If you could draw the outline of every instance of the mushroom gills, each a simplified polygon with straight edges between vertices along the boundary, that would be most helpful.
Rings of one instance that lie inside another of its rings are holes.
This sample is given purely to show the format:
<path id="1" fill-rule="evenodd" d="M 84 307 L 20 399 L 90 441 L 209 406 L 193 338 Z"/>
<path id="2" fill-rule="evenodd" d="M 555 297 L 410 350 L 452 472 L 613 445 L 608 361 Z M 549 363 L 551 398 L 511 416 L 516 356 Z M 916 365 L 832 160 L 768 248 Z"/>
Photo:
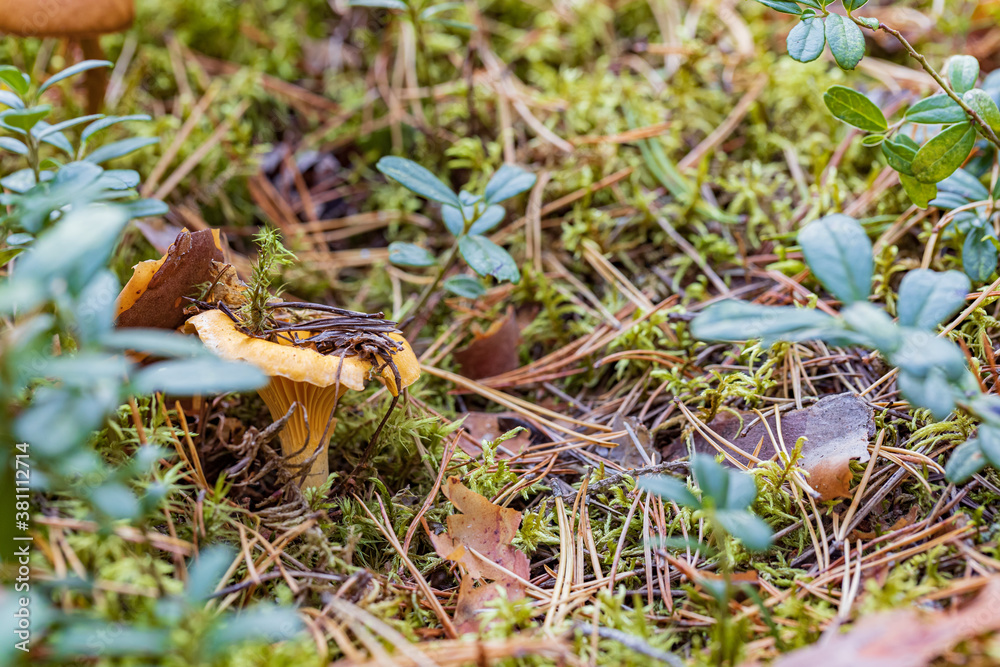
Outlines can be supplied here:
<path id="1" fill-rule="evenodd" d="M 332 416 L 338 397 L 335 385 L 321 387 L 307 383 L 294 381 L 281 376 L 273 376 L 267 386 L 258 391 L 267 405 L 273 420 L 277 421 L 286 413 L 289 406 L 294 402 L 299 404 L 279 434 L 283 455 L 291 466 L 299 466 L 320 449 L 324 448 L 312 463 L 301 486 L 305 487 L 322 485 L 329 475 L 329 456 L 324 447 L 329 441 L 338 420 Z M 341 384 L 339 395 L 349 389 Z"/>

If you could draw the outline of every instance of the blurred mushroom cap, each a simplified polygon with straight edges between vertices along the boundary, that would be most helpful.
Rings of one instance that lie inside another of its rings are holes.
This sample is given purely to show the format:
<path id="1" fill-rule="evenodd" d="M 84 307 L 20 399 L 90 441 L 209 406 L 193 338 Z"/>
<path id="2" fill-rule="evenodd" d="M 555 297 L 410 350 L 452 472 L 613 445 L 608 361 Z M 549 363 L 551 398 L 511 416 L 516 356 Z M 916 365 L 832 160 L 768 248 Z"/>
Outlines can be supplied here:
<path id="1" fill-rule="evenodd" d="M 0 32 L 19 36 L 81 38 L 95 37 L 102 34 L 119 32 L 128 28 L 134 20 L 135 8 L 133 0 L 0 0 Z"/>

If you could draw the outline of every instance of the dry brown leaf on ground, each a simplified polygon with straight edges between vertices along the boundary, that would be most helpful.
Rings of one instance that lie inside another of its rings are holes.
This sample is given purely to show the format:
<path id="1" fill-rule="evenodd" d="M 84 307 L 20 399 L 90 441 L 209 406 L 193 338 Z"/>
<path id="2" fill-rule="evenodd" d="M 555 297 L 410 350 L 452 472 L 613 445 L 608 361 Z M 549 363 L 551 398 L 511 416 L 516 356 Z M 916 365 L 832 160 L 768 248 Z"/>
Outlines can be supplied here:
<path id="1" fill-rule="evenodd" d="M 529 562 L 527 556 L 511 545 L 521 521 L 521 513 L 516 510 L 502 507 L 465 487 L 457 477 L 449 477 L 442 490 L 460 513 L 447 516 L 447 533 L 430 536 L 439 556 L 461 563 L 474 578 L 506 579 L 511 577 L 495 564 L 525 579 L 529 577 Z M 474 550 L 486 559 L 476 557 L 469 549 Z"/>
<path id="2" fill-rule="evenodd" d="M 484 440 L 493 441 L 502 435 L 519 426 L 526 429 L 511 438 L 500 443 L 496 454 L 497 458 L 508 459 L 521 453 L 531 444 L 531 433 L 529 429 L 530 425 L 519 415 L 513 412 L 492 413 L 480 412 L 469 412 L 462 415 L 462 427 L 467 437 L 460 438 L 459 445 L 464 452 L 474 457 L 479 456 L 482 452 L 481 444 Z"/>
<path id="3" fill-rule="evenodd" d="M 478 614 L 486 607 L 486 603 L 503 595 L 510 599 L 518 599 L 523 598 L 525 594 L 523 584 L 509 577 L 504 580 L 493 582 L 486 582 L 476 586 L 472 575 L 465 574 L 462 579 L 457 600 L 454 620 L 456 627 L 460 633 L 473 632 L 480 628 Z"/>
<path id="4" fill-rule="evenodd" d="M 970 604 L 957 611 L 921 611 L 917 609 L 904 609 L 862 617 L 848 632 L 823 639 L 811 646 L 785 655 L 773 663 L 773 667 L 798 667 L 805 664 L 811 667 L 923 667 L 962 641 L 1000 629 L 1000 578 L 995 577 Z"/>
<path id="5" fill-rule="evenodd" d="M 173 329 L 184 323 L 184 309 L 188 304 L 182 297 L 191 296 L 196 285 L 210 282 L 214 277 L 213 262 L 222 262 L 223 256 L 218 230 L 197 231 L 192 233 L 185 230 L 178 235 L 165 256 L 158 260 L 147 260 L 136 265 L 132 277 L 123 289 L 116 305 L 116 326 Z"/>
<path id="6" fill-rule="evenodd" d="M 494 376 L 511 371 L 519 367 L 518 346 L 520 339 L 520 329 L 511 307 L 504 317 L 496 321 L 484 332 L 473 326 L 474 340 L 466 346 L 455 351 L 453 356 L 461 368 L 462 375 L 470 379 L 477 380 Z"/>
<path id="7" fill-rule="evenodd" d="M 498 596 L 502 587 L 510 598 L 524 597 L 524 584 L 520 581 L 529 579 L 529 561 L 526 555 L 511 545 L 521 521 L 521 512 L 502 507 L 465 487 L 457 477 L 450 477 L 441 489 L 460 513 L 447 516 L 447 533 L 429 535 L 437 552 L 441 557 L 460 563 L 467 571 L 460 588 L 455 621 L 459 623 L 473 622 L 476 611 L 482 608 L 485 602 Z M 485 584 L 475 588 L 472 579 L 492 579 L 496 584 Z"/>
<path id="8" fill-rule="evenodd" d="M 865 463 L 869 458 L 869 439 L 874 435 L 875 427 L 872 408 L 860 398 L 850 393 L 825 396 L 810 407 L 785 413 L 780 416 L 780 432 L 785 448 L 791 452 L 800 436 L 806 438 L 799 463 L 809 474 L 807 481 L 826 500 L 849 496 L 852 477 L 850 462 L 853 458 Z M 758 420 L 743 436 L 739 435 L 740 429 L 758 419 L 755 413 L 740 413 L 742 421 L 731 413 L 721 413 L 707 426 L 744 452 L 751 453 L 761 444 L 757 457 L 762 460 L 771 459 L 776 453 L 768 429 L 777 439 L 778 430 L 772 413 L 766 413 L 768 427 Z M 693 446 L 697 452 L 714 454 L 718 451 L 703 437 L 696 433 Z M 677 458 L 687 454 L 684 443 L 676 443 L 668 453 L 668 458 Z M 728 453 L 743 464 L 749 463 L 749 459 L 727 449 Z"/>
<path id="9" fill-rule="evenodd" d="M 532 656 L 546 659 L 553 664 L 572 665 L 582 664 L 575 658 L 572 646 L 564 640 L 547 636 L 539 637 L 530 637 L 525 634 L 516 634 L 508 638 L 484 641 L 463 639 L 434 641 L 418 646 L 422 653 L 440 667 L 464 667 L 468 665 L 495 665 L 501 661 Z M 384 667 L 385 661 L 376 657 L 363 661 L 356 661 L 346 658 L 331 663 L 330 667 Z M 412 656 L 397 653 L 392 655 L 392 664 L 396 667 L 420 667 Z"/>

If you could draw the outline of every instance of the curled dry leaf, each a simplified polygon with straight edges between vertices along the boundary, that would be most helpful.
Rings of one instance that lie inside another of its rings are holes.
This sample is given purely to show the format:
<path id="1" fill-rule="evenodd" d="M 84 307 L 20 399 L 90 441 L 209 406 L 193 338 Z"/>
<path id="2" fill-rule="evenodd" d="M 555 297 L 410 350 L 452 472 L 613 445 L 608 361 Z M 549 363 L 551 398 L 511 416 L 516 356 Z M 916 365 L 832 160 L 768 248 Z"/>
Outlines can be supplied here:
<path id="1" fill-rule="evenodd" d="M 474 325 L 473 330 L 474 340 L 468 345 L 454 352 L 455 359 L 461 367 L 462 374 L 469 379 L 477 380 L 503 374 L 519 367 L 518 346 L 520 338 L 520 330 L 512 308 L 502 319 L 496 321 L 484 332 Z"/>
<path id="2" fill-rule="evenodd" d="M 773 663 L 774 667 L 797 667 L 804 664 L 813 667 L 923 667 L 962 641 L 1000 629 L 1000 578 L 994 577 L 971 603 L 956 612 L 941 611 L 923 612 L 917 609 L 905 609 L 863 617 L 848 633 L 831 636 L 809 647 L 787 654 Z"/>
<path id="3" fill-rule="evenodd" d="M 467 572 L 462 581 L 457 605 L 456 623 L 474 622 L 475 614 L 485 602 L 498 596 L 503 588 L 511 599 L 524 597 L 524 588 L 520 579 L 526 580 L 530 577 L 528 556 L 511 545 L 521 521 L 521 512 L 499 506 L 464 486 L 457 477 L 449 477 L 441 489 L 460 513 L 447 517 L 447 533 L 429 535 L 439 556 L 461 564 Z M 473 587 L 473 579 L 490 579 L 494 583 Z"/>
<path id="4" fill-rule="evenodd" d="M 781 437 L 786 448 L 791 451 L 800 437 L 805 437 L 800 464 L 809 474 L 808 483 L 826 500 L 849 496 L 852 475 L 849 464 L 853 458 L 865 463 L 869 458 L 868 445 L 875 430 L 873 409 L 860 398 L 849 393 L 826 396 L 808 408 L 782 414 L 780 420 Z M 722 413 L 707 426 L 744 452 L 752 453 L 761 445 L 757 457 L 762 460 L 773 458 L 776 454 L 768 429 L 759 420 L 741 436 L 739 430 L 757 419 L 755 413 L 740 413 L 742 421 L 731 413 Z M 697 452 L 714 454 L 718 451 L 703 437 L 695 434 L 694 447 Z M 669 453 L 671 458 L 677 458 L 687 454 L 683 443 L 675 443 Z M 769 430 L 777 439 L 778 430 L 772 413 L 766 413 Z M 745 464 L 750 462 L 748 458 L 727 450 L 736 459 Z"/>
<path id="5" fill-rule="evenodd" d="M 185 230 L 178 235 L 165 256 L 157 260 L 147 260 L 136 265 L 132 277 L 120 293 L 116 306 L 116 327 L 134 327 L 175 329 L 185 322 L 184 310 L 187 304 L 183 297 L 192 295 L 198 285 L 212 281 L 215 276 L 214 263 L 223 261 L 223 254 L 218 230 L 197 231 L 192 233 Z"/>

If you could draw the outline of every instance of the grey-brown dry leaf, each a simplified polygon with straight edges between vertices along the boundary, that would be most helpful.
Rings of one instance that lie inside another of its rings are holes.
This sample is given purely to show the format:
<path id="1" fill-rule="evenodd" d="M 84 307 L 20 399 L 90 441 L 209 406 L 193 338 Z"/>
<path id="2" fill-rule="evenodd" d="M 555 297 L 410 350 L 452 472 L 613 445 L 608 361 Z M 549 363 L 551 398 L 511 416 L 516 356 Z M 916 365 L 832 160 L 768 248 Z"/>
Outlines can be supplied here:
<path id="1" fill-rule="evenodd" d="M 853 458 L 865 463 L 869 458 L 868 444 L 875 431 L 873 409 L 858 396 L 848 393 L 825 396 L 810 407 L 781 414 L 780 422 L 782 440 L 787 450 L 791 451 L 799 437 L 806 437 L 799 463 L 809 474 L 808 483 L 826 500 L 849 496 L 852 477 L 850 462 Z M 760 420 L 740 436 L 741 422 L 744 427 L 757 419 L 756 413 L 740 413 L 742 421 L 731 413 L 721 413 L 708 426 L 743 452 L 752 453 L 761 444 L 757 457 L 762 460 L 773 458 L 776 452 L 767 429 Z M 695 451 L 715 455 L 718 451 L 701 435 L 696 434 L 693 439 Z M 687 455 L 683 443 L 675 443 L 668 453 L 669 459 Z M 766 413 L 769 430 L 777 439 L 778 430 L 772 413 Z M 728 453 L 743 464 L 749 463 L 749 459 L 727 449 Z"/>
<path id="2" fill-rule="evenodd" d="M 994 577 L 972 603 L 955 612 L 938 611 L 928 612 L 915 609 L 904 609 L 862 617 L 847 634 L 834 635 L 806 648 L 784 655 L 773 663 L 773 667 L 798 667 L 805 665 L 812 667 L 923 667 L 962 641 L 1000 629 L 1000 579 Z"/>

